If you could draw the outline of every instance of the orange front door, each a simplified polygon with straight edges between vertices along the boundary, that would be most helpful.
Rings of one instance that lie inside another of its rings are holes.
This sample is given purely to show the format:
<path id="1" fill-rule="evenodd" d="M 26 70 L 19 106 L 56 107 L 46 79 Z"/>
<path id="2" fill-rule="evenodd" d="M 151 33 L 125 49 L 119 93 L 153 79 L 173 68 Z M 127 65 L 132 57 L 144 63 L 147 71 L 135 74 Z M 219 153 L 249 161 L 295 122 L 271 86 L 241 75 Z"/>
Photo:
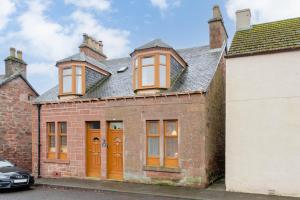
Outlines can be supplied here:
<path id="1" fill-rule="evenodd" d="M 122 122 L 112 122 L 109 124 L 108 139 L 108 179 L 121 180 L 123 179 L 123 131 Z"/>
<path id="2" fill-rule="evenodd" d="M 100 177 L 101 173 L 101 135 L 100 126 L 98 130 L 98 126 L 91 123 L 98 123 L 96 122 L 90 122 L 88 123 L 87 124 L 87 147 L 86 166 L 86 173 L 88 177 Z"/>

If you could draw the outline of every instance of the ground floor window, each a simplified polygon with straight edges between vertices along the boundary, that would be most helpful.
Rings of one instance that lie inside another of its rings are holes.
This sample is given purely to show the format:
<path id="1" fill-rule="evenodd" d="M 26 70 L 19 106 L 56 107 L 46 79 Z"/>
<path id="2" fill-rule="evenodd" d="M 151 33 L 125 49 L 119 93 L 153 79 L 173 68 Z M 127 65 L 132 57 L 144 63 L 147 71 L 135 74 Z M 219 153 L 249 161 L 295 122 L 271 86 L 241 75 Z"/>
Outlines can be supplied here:
<path id="1" fill-rule="evenodd" d="M 147 158 L 146 162 L 147 166 L 159 167 L 161 166 L 169 168 L 178 168 L 178 120 L 166 120 L 162 121 L 156 120 L 147 120 L 146 123 L 146 130 Z M 160 123 L 163 123 L 163 130 L 160 130 Z M 162 155 L 163 157 L 163 163 L 160 162 Z M 162 145 L 160 145 L 160 142 L 163 142 Z M 159 152 L 163 152 L 162 154 Z"/>
<path id="2" fill-rule="evenodd" d="M 159 139 L 160 141 L 159 121 L 148 121 L 146 122 L 147 136 L 147 165 L 150 166 L 160 166 L 160 144 Z"/>
<path id="3" fill-rule="evenodd" d="M 169 167 L 173 168 L 174 167 L 178 167 L 178 124 L 176 120 L 167 120 L 165 121 L 164 122 L 164 144 L 165 149 L 164 153 L 164 161 L 165 167 Z"/>
<path id="4" fill-rule="evenodd" d="M 47 125 L 47 137 L 48 145 L 47 150 L 48 148 L 47 157 L 50 159 L 52 159 L 56 157 L 56 146 L 55 129 L 55 122 L 48 122 Z"/>
<path id="5" fill-rule="evenodd" d="M 47 158 L 50 159 L 60 159 L 64 160 L 67 159 L 67 123 L 65 122 L 56 122 L 58 123 L 52 122 L 47 122 Z"/>
<path id="6" fill-rule="evenodd" d="M 58 128 L 59 144 L 59 158 L 62 159 L 67 159 L 67 123 L 65 122 L 58 122 Z"/>

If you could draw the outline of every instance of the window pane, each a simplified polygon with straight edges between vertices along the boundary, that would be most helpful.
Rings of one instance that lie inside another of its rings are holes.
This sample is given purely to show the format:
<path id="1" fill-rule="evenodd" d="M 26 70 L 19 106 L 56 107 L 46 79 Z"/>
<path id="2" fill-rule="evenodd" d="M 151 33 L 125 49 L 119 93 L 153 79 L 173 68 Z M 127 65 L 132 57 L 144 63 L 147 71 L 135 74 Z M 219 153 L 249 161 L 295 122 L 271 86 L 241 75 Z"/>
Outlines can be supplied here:
<path id="1" fill-rule="evenodd" d="M 65 153 L 67 153 L 67 136 L 61 136 L 60 139 L 60 152 Z"/>
<path id="2" fill-rule="evenodd" d="M 77 76 L 76 77 L 76 92 L 77 94 L 81 94 L 82 92 L 82 81 L 81 77 L 82 79 L 81 75 Z"/>
<path id="3" fill-rule="evenodd" d="M 63 79 L 63 93 L 70 92 L 72 92 L 72 76 L 64 76 Z"/>
<path id="4" fill-rule="evenodd" d="M 138 59 L 135 59 L 135 67 L 139 66 L 138 65 Z"/>
<path id="5" fill-rule="evenodd" d="M 91 129 L 100 129 L 100 122 L 89 122 L 88 124 L 88 128 Z"/>
<path id="6" fill-rule="evenodd" d="M 68 75 L 72 75 L 72 68 L 70 67 L 66 68 L 64 68 L 63 71 L 63 76 Z"/>
<path id="7" fill-rule="evenodd" d="M 82 67 L 80 66 L 76 66 L 76 75 L 81 75 L 82 73 Z"/>
<path id="8" fill-rule="evenodd" d="M 162 87 L 166 87 L 166 66 L 162 65 L 160 65 L 160 86 Z"/>
<path id="9" fill-rule="evenodd" d="M 111 122 L 110 125 L 110 129 L 119 130 L 117 129 L 122 129 L 123 127 L 123 123 L 121 122 Z"/>
<path id="10" fill-rule="evenodd" d="M 166 138 L 166 156 L 168 157 L 177 158 L 178 156 L 178 141 L 176 136 L 176 138 L 172 137 L 168 137 L 170 138 Z"/>
<path id="11" fill-rule="evenodd" d="M 160 55 L 160 64 L 166 65 L 166 56 L 164 55 Z"/>
<path id="12" fill-rule="evenodd" d="M 177 121 L 166 121 L 165 124 L 165 130 L 166 128 L 165 132 L 167 136 L 177 136 Z"/>
<path id="13" fill-rule="evenodd" d="M 148 127 L 148 134 L 153 134 L 158 135 L 159 134 L 158 127 L 158 122 L 156 121 L 147 121 Z"/>
<path id="14" fill-rule="evenodd" d="M 55 133 L 55 123 L 51 122 L 52 123 L 48 123 L 48 130 L 49 128 L 48 133 L 53 133 L 51 134 Z"/>
<path id="15" fill-rule="evenodd" d="M 142 85 L 145 86 L 150 86 L 154 85 L 154 66 L 148 66 L 146 67 L 142 67 Z"/>
<path id="16" fill-rule="evenodd" d="M 148 156 L 153 156 L 158 157 L 159 155 L 159 137 L 148 137 Z"/>
<path id="17" fill-rule="evenodd" d="M 49 151 L 51 152 L 55 152 L 55 136 L 49 136 Z"/>
<path id="18" fill-rule="evenodd" d="M 154 57 L 146 57 L 148 58 L 143 58 L 142 61 L 142 65 L 153 65 L 154 63 Z"/>
<path id="19" fill-rule="evenodd" d="M 66 122 L 60 122 L 59 125 L 60 129 L 60 133 L 67 134 L 67 126 Z"/>

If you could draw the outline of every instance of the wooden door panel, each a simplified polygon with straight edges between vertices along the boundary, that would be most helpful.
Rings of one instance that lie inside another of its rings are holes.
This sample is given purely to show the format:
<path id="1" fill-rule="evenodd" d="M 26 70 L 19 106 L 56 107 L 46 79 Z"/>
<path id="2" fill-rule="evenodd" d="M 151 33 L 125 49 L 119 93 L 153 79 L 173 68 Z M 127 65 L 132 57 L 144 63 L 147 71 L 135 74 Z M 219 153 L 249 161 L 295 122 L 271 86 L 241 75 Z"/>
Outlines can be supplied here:
<path id="1" fill-rule="evenodd" d="M 109 130 L 108 135 L 108 178 L 111 179 L 122 180 L 123 178 L 123 131 L 121 130 Z"/>
<path id="2" fill-rule="evenodd" d="M 100 177 L 101 165 L 101 134 L 100 129 L 98 130 L 92 130 L 88 129 L 87 132 L 87 150 L 86 163 L 87 161 L 86 168 L 87 168 L 86 171 L 88 177 Z"/>

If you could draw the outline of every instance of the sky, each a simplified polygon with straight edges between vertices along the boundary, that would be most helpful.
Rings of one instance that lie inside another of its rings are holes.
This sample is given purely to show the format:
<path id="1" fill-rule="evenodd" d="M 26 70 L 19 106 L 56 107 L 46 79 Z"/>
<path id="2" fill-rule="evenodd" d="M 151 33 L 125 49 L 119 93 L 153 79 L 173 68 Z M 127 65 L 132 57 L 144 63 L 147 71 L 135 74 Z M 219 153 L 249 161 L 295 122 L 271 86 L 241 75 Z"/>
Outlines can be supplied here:
<path id="1" fill-rule="evenodd" d="M 9 48 L 14 47 L 18 50 L 22 50 L 24 61 L 28 64 L 27 71 L 27 79 L 40 94 L 57 85 L 57 69 L 55 65 L 56 61 L 72 55 L 78 52 L 78 47 L 82 41 L 82 34 L 86 33 L 103 42 L 104 46 L 104 53 L 110 58 L 127 57 L 135 48 L 156 38 L 160 38 L 175 48 L 187 48 L 197 46 L 208 45 L 208 21 L 212 16 L 212 7 L 217 4 L 220 6 L 230 42 L 235 32 L 235 12 L 239 9 L 250 8 L 252 13 L 252 23 L 262 23 L 300 16 L 300 0 L 184 0 L 0 0 L 0 57 L 2 61 L 0 65 L 0 74 L 4 74 L 4 60 L 9 54 Z"/>

